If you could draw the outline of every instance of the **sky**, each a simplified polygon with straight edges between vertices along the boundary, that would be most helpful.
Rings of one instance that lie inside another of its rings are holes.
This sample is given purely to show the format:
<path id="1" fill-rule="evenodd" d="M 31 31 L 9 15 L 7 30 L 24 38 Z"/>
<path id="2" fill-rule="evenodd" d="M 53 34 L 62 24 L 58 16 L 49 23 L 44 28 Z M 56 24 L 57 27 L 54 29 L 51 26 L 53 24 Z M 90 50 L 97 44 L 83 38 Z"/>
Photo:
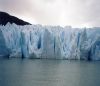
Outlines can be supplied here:
<path id="1" fill-rule="evenodd" d="M 100 0 L 0 0 L 0 11 L 2 11 L 10 13 L 10 14 L 22 19 L 33 24 L 51 25 L 53 25 L 67 26 L 78 27 L 96 27 L 100 26 Z"/>

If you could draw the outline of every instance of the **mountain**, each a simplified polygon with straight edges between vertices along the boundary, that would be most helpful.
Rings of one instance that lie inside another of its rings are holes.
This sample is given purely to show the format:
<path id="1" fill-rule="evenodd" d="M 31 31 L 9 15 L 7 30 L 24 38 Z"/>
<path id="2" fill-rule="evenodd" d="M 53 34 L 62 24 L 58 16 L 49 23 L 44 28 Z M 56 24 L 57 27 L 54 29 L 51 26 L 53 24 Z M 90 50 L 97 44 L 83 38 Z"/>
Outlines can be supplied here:
<path id="1" fill-rule="evenodd" d="M 31 24 L 18 18 L 14 16 L 12 16 L 9 14 L 5 12 L 0 12 L 0 25 L 6 25 L 9 21 L 11 24 L 14 23 L 18 25 L 31 25 Z"/>

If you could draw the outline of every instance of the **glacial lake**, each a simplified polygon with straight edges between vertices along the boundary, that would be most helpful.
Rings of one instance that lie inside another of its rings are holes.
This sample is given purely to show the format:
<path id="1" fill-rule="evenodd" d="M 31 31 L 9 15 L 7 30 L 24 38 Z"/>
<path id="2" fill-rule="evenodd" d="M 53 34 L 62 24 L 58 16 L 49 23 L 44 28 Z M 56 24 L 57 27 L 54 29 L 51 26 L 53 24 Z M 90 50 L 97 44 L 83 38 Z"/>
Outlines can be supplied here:
<path id="1" fill-rule="evenodd" d="M 0 86 L 100 86 L 100 61 L 77 61 L 71 60 L 73 61 L 63 60 L 56 60 L 38 59 L 0 59 Z"/>

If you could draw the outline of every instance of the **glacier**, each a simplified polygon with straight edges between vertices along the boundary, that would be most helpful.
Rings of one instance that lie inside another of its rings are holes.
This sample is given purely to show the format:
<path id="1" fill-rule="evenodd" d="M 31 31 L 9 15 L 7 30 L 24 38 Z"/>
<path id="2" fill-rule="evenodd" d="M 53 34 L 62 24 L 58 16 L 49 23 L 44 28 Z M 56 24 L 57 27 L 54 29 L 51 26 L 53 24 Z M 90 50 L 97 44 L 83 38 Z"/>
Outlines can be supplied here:
<path id="1" fill-rule="evenodd" d="M 86 28 L 73 28 L 69 26 L 64 27 L 58 26 L 51 26 L 33 25 L 28 25 L 20 26 L 13 23 L 13 24 L 8 23 L 4 26 L 0 25 L 0 57 L 19 58 L 40 58 L 57 59 L 66 59 L 73 60 L 71 59 L 78 60 L 100 60 L 100 27 Z"/>

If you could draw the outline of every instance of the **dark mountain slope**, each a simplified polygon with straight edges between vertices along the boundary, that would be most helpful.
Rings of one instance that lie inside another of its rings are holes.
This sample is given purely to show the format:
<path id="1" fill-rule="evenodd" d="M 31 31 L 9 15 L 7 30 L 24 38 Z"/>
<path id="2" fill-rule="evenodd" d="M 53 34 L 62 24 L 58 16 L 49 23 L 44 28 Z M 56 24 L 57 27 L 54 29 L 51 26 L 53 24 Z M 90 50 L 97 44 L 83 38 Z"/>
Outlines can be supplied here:
<path id="1" fill-rule="evenodd" d="M 11 24 L 14 23 L 18 25 L 29 25 L 31 24 L 18 18 L 14 16 L 12 16 L 9 14 L 5 12 L 0 12 L 0 25 L 6 25 L 9 21 Z"/>

